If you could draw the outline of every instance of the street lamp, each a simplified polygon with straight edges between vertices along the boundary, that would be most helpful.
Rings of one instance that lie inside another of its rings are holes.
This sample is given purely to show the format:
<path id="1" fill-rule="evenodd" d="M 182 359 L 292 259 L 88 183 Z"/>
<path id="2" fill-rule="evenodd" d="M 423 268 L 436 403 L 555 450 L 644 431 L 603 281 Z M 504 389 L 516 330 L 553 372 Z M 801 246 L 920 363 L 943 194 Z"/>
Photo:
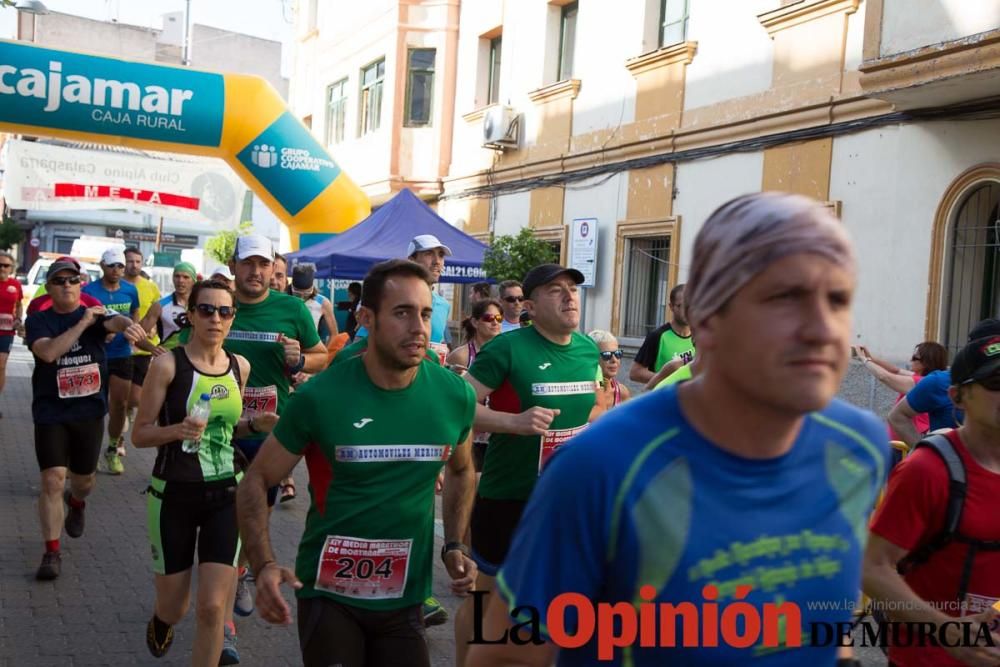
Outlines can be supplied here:
<path id="1" fill-rule="evenodd" d="M 15 9 L 30 14 L 41 15 L 48 14 L 50 10 L 47 7 L 41 0 L 19 0 L 15 5 Z"/>

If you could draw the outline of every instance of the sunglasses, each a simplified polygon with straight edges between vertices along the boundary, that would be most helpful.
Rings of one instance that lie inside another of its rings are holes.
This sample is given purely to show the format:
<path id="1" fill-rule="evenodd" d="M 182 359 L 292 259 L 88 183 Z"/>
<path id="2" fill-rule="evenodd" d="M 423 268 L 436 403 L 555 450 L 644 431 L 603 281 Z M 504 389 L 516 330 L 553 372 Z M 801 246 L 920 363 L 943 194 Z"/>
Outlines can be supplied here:
<path id="1" fill-rule="evenodd" d="M 79 284 L 82 280 L 81 276 L 67 276 L 50 278 L 49 283 L 56 286 L 75 285 Z"/>
<path id="2" fill-rule="evenodd" d="M 124 269 L 125 265 L 121 263 L 115 263 L 106 265 L 108 268 L 115 269 Z"/>
<path id="3" fill-rule="evenodd" d="M 997 373 L 982 379 L 971 379 L 961 384 L 978 384 L 989 391 L 1000 391 L 1000 373 Z"/>
<path id="4" fill-rule="evenodd" d="M 601 351 L 600 354 L 601 359 L 605 361 L 610 361 L 613 357 L 620 360 L 623 355 L 623 351 L 620 349 L 610 351 Z"/>
<path id="5" fill-rule="evenodd" d="M 198 304 L 194 307 L 201 316 L 207 318 L 217 313 L 219 314 L 220 318 L 225 320 L 234 319 L 236 312 L 236 308 L 233 306 L 217 306 L 210 304 Z"/>
<path id="6" fill-rule="evenodd" d="M 0 268 L 8 268 L 8 269 L 13 267 L 13 264 L 9 263 L 0 263 Z"/>
<path id="7" fill-rule="evenodd" d="M 489 323 L 494 322 L 498 324 L 503 322 L 503 316 L 498 314 L 485 314 L 481 316 L 480 315 L 479 320 L 485 323 Z"/>
<path id="8" fill-rule="evenodd" d="M 511 304 L 523 302 L 526 298 L 522 296 L 508 296 L 503 298 L 504 301 Z"/>

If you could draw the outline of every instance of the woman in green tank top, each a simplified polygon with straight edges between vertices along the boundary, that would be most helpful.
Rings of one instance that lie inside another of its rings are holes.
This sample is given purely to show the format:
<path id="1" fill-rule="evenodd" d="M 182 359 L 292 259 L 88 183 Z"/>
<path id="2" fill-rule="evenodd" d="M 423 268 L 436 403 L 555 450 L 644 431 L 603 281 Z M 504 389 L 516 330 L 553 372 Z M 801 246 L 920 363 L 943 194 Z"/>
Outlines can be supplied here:
<path id="1" fill-rule="evenodd" d="M 243 387 L 251 369 L 245 358 L 222 350 L 235 315 L 235 295 L 222 282 L 206 281 L 194 285 L 187 305 L 192 332 L 188 343 L 156 357 L 151 364 L 133 431 L 135 447 L 158 447 L 151 484 L 147 492 L 149 531 L 154 564 L 156 595 L 153 615 L 147 627 L 146 640 L 150 652 L 158 658 L 165 654 L 173 640 L 173 628 L 187 612 L 195 550 L 198 554 L 197 622 L 192 655 L 192 665 L 230 664 L 235 651 L 235 633 L 231 617 L 239 539 L 235 513 L 235 489 L 243 468 L 242 458 L 234 454 L 232 435 L 251 432 L 248 424 L 241 420 Z M 204 393 L 209 396 L 210 413 L 206 421 L 188 415 Z M 201 442 L 196 452 L 182 446 L 184 441 Z M 224 649 L 231 652 L 224 664 L 219 661 Z"/>

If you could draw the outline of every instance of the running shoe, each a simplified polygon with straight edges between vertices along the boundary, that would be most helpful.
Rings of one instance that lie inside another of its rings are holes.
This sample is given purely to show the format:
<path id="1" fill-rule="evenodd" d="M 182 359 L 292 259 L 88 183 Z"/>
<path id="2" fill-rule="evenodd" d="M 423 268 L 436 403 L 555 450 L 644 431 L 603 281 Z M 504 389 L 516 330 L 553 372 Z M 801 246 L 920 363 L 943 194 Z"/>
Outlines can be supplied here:
<path id="1" fill-rule="evenodd" d="M 444 624 L 449 618 L 447 611 L 443 607 L 434 597 L 429 597 L 423 602 L 422 609 L 423 618 L 425 626 L 434 626 Z"/>
<path id="2" fill-rule="evenodd" d="M 239 653 L 236 647 L 237 637 L 235 631 L 230 629 L 227 624 L 224 628 L 224 641 L 218 665 L 234 665 L 240 663 Z"/>
<path id="3" fill-rule="evenodd" d="M 78 538 L 84 533 L 85 521 L 84 508 L 75 508 L 70 504 L 71 496 L 71 491 L 67 488 L 64 492 L 64 501 L 67 506 L 67 510 L 64 525 L 67 535 L 73 538 Z"/>
<path id="4" fill-rule="evenodd" d="M 124 471 L 124 467 L 116 450 L 117 449 L 108 449 L 105 453 L 105 462 L 107 466 L 109 474 L 116 475 L 121 475 Z"/>
<path id="5" fill-rule="evenodd" d="M 148 648 L 151 654 L 157 658 L 163 657 L 169 649 L 173 641 L 174 635 L 174 631 L 172 626 L 168 626 L 162 637 L 157 637 L 155 618 L 151 618 L 147 625 L 146 642 Z"/>
<path id="6" fill-rule="evenodd" d="M 36 579 L 42 581 L 56 580 L 60 575 L 61 571 L 61 554 L 57 551 L 53 551 L 44 553 L 42 561 L 36 573 Z"/>
<path id="7" fill-rule="evenodd" d="M 251 615 L 255 608 L 253 594 L 249 585 L 247 568 L 242 568 L 239 576 L 234 604 L 234 613 L 240 616 L 246 617 Z"/>

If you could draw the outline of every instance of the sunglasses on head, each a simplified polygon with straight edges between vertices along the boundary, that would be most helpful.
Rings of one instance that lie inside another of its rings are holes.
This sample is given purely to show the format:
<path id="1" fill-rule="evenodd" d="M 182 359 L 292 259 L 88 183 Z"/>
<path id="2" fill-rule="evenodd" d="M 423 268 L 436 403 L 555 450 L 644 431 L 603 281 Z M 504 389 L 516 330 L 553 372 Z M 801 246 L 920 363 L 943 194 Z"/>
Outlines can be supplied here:
<path id="1" fill-rule="evenodd" d="M 503 320 L 503 316 L 498 314 L 484 314 L 479 317 L 479 320 L 485 323 L 489 323 L 494 322 L 500 324 Z"/>
<path id="2" fill-rule="evenodd" d="M 233 306 L 217 306 L 210 304 L 197 304 L 195 307 L 196 311 L 202 316 L 206 318 L 218 313 L 221 319 L 228 320 L 234 318 L 236 313 L 236 308 Z"/>
<path id="3" fill-rule="evenodd" d="M 610 351 L 601 351 L 600 354 L 601 359 L 605 361 L 610 361 L 613 357 L 617 359 L 622 359 L 623 353 L 621 349 Z"/>
<path id="4" fill-rule="evenodd" d="M 503 298 L 504 301 L 511 304 L 523 302 L 526 298 L 523 296 L 508 296 Z"/>
<path id="5" fill-rule="evenodd" d="M 57 286 L 74 285 L 81 283 L 82 279 L 78 274 L 74 276 L 61 276 L 52 278 L 48 281 L 52 284 Z"/>

